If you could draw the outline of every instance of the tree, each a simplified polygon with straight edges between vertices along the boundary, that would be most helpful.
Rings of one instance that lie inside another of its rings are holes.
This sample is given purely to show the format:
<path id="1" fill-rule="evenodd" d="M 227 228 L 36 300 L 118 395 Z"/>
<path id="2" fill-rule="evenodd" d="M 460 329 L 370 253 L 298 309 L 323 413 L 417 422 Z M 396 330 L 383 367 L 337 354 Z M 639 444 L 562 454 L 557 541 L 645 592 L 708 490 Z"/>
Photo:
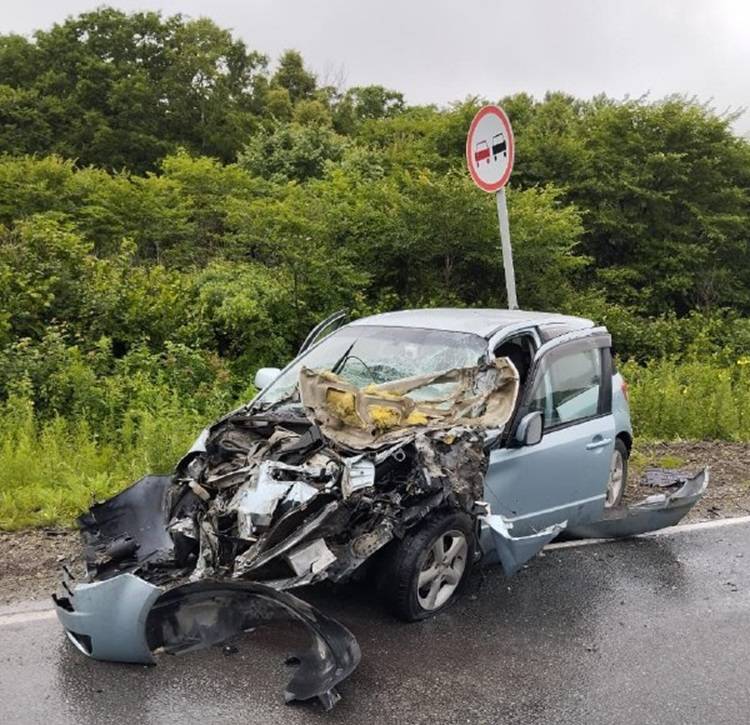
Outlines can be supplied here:
<path id="1" fill-rule="evenodd" d="M 345 146 L 345 139 L 322 124 L 303 126 L 297 123 L 276 123 L 269 127 L 262 128 L 251 138 L 238 158 L 238 165 L 251 173 L 281 184 L 289 180 L 303 181 L 321 177 L 325 170 L 327 162 L 341 159 Z"/>
<path id="2" fill-rule="evenodd" d="M 403 94 L 386 88 L 380 85 L 371 85 L 354 87 L 347 90 L 344 98 L 351 101 L 356 119 L 374 119 L 391 117 L 403 111 L 405 107 Z"/>
<path id="3" fill-rule="evenodd" d="M 340 228 L 348 227 L 348 240 L 339 242 L 358 250 L 361 267 L 370 271 L 373 279 L 369 289 L 373 301 L 391 296 L 399 307 L 420 306 L 470 305 L 494 307 L 507 305 L 494 198 L 478 190 L 462 170 L 444 174 L 424 172 L 405 176 L 396 183 L 388 178 L 376 184 L 362 182 L 359 187 L 360 200 L 350 202 L 349 218 L 340 205 L 334 210 Z M 558 208 L 559 190 L 548 188 L 509 192 L 509 206 L 520 301 L 527 308 L 556 309 L 570 300 L 577 273 L 587 261 L 575 253 L 583 230 L 579 213 L 572 207 Z"/>
<path id="4" fill-rule="evenodd" d="M 640 314 L 657 315 L 673 310 L 681 315 L 697 307 L 707 310 L 729 305 L 750 311 L 749 282 L 750 256 L 745 221 L 750 213 L 750 144 L 731 133 L 731 118 L 719 118 L 709 108 L 678 96 L 655 102 L 642 99 L 619 101 L 601 97 L 586 103 L 561 94 L 551 94 L 536 104 L 525 95 L 502 101 L 513 115 L 518 154 L 512 183 L 526 187 L 551 181 L 563 190 L 563 199 L 576 205 L 584 214 L 585 228 L 580 251 L 594 259 L 588 279 L 599 286 L 610 301 L 626 305 Z"/>
<path id="5" fill-rule="evenodd" d="M 110 169 L 128 168 L 136 172 L 154 168 L 160 158 L 180 145 L 230 161 L 252 128 L 259 111 L 255 89 L 264 71 L 266 59 L 207 19 L 185 20 L 179 15 L 166 18 L 152 12 L 127 14 L 111 8 L 101 8 L 67 20 L 35 35 L 33 43 L 15 36 L 0 37 L 0 84 L 13 88 L 17 95 L 0 97 L 0 115 L 17 131 L 0 133 L 0 151 L 59 152 L 84 164 L 92 163 Z M 29 124 L 27 136 L 18 133 L 20 123 Z M 39 115 L 55 133 L 45 130 Z"/>
<path id="6" fill-rule="evenodd" d="M 332 310 L 349 306 L 365 288 L 369 274 L 358 255 L 356 247 L 341 242 L 334 222 L 336 211 L 327 204 L 326 182 L 315 182 L 321 188 L 307 188 L 298 184 L 287 184 L 273 195 L 259 200 L 247 207 L 241 221 L 237 221 L 239 242 L 253 252 L 253 256 L 268 268 L 281 271 L 287 285 L 286 304 L 291 306 L 292 316 L 289 326 L 292 338 L 297 345 L 301 343 L 308 329 Z"/>
<path id="7" fill-rule="evenodd" d="M 314 74 L 306 70 L 301 54 L 295 50 L 285 50 L 280 59 L 278 67 L 272 78 L 272 85 L 287 90 L 292 103 L 294 104 L 301 100 L 312 98 L 316 88 L 316 78 Z"/>
<path id="8" fill-rule="evenodd" d="M 186 339 L 202 348 L 214 350 L 234 362 L 234 368 L 243 374 L 246 387 L 258 367 L 271 364 L 283 365 L 295 352 L 292 342 L 295 334 L 293 320 L 289 314 L 289 286 L 283 270 L 271 269 L 261 264 L 243 261 L 228 262 L 216 260 L 200 271 L 190 276 L 190 309 L 182 333 Z"/>
<path id="9" fill-rule="evenodd" d="M 327 107 L 320 101 L 316 99 L 299 101 L 294 109 L 294 121 L 304 126 L 310 126 L 315 125 L 329 127 L 333 124 L 331 114 Z"/>
<path id="10" fill-rule="evenodd" d="M 269 88 L 264 96 L 264 107 L 265 113 L 275 121 L 283 122 L 291 120 L 294 112 L 289 92 L 286 88 Z"/>
<path id="11" fill-rule="evenodd" d="M 82 296 L 81 289 L 90 270 L 92 261 L 90 254 L 93 245 L 76 233 L 74 226 L 54 213 L 36 215 L 10 228 L 0 228 L 0 306 L 3 316 L 0 320 L 6 336 L 13 340 L 24 337 L 39 337 L 53 320 L 79 320 Z"/>

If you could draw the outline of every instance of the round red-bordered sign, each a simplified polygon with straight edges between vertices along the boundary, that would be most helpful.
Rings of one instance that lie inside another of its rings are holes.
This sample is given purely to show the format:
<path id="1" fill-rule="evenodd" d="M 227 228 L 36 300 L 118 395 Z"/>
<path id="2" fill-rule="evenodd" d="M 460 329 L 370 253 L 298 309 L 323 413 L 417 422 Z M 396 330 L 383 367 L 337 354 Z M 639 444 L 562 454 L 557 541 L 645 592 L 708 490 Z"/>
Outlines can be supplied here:
<path id="1" fill-rule="evenodd" d="M 481 189 L 487 192 L 495 192 L 506 185 L 511 174 L 514 160 L 514 139 L 511 125 L 507 115 L 500 106 L 489 105 L 480 109 L 472 120 L 466 142 L 466 160 L 468 169 L 474 183 Z"/>

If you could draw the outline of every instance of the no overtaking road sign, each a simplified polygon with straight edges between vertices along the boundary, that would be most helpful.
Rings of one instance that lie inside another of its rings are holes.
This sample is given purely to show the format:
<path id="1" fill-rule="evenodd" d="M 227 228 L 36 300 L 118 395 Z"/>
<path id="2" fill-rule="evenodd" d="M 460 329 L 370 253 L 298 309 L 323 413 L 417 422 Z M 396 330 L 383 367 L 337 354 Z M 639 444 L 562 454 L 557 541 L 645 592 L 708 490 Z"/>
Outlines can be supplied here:
<path id="1" fill-rule="evenodd" d="M 489 105 L 479 110 L 472 121 L 466 141 L 466 161 L 472 179 L 479 188 L 487 192 L 496 192 L 506 185 L 511 173 L 514 159 L 514 139 L 509 119 L 501 107 Z"/>
<path id="2" fill-rule="evenodd" d="M 466 160 L 468 169 L 472 179 L 477 186 L 484 191 L 496 194 L 496 199 L 508 303 L 509 309 L 518 309 L 505 191 L 505 187 L 511 174 L 514 160 L 514 140 L 511 125 L 507 115 L 500 106 L 488 105 L 478 111 L 471 123 L 466 142 Z"/>

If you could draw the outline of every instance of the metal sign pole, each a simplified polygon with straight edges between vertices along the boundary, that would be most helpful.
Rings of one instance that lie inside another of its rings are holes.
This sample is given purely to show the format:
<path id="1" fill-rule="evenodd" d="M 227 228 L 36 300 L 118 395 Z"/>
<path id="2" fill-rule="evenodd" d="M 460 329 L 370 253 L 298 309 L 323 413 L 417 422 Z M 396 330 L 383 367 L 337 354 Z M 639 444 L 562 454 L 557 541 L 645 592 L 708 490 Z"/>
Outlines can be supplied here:
<path id="1" fill-rule="evenodd" d="M 497 210 L 499 223 L 503 263 L 506 285 L 508 305 L 508 309 L 518 309 L 515 278 L 510 234 L 506 198 L 505 187 L 503 186 L 496 194 Z"/>

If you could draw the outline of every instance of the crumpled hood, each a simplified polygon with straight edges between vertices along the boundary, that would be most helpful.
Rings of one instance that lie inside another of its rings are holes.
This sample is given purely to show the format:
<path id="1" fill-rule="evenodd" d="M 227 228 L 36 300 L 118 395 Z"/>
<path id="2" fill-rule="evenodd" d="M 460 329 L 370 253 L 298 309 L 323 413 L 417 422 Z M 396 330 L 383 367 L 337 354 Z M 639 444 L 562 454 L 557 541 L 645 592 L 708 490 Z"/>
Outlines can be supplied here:
<path id="1" fill-rule="evenodd" d="M 457 426 L 500 429 L 507 423 L 513 412 L 519 388 L 518 373 L 508 359 L 501 358 L 490 364 L 473 367 L 452 369 L 358 388 L 329 371 L 301 370 L 299 386 L 302 402 L 328 438 L 355 449 L 370 449 L 404 440 L 412 435 L 415 428 L 424 427 L 433 429 Z"/>

